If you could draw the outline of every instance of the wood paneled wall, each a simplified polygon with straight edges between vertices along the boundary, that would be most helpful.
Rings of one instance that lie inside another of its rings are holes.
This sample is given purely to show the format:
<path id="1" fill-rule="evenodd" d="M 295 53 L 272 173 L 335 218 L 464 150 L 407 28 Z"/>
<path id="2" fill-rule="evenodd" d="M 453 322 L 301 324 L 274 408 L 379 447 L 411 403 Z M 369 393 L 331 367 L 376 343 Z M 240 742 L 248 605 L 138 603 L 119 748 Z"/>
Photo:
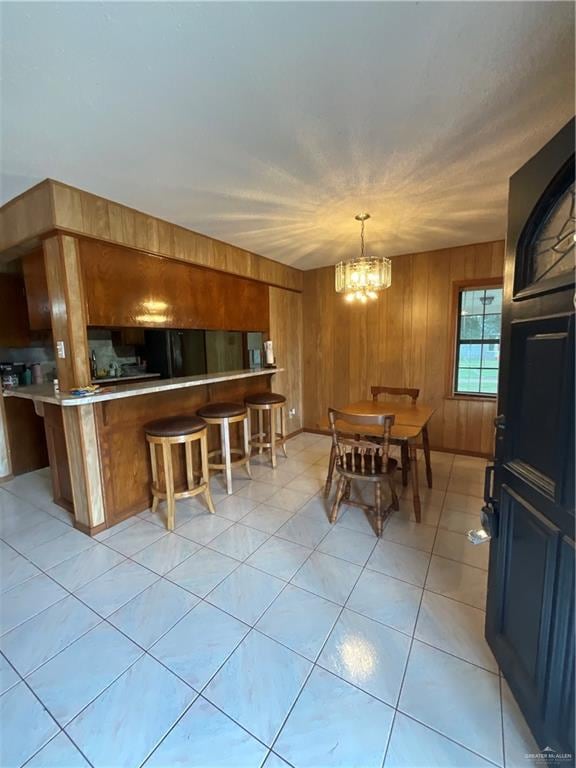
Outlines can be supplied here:
<path id="1" fill-rule="evenodd" d="M 270 333 L 278 366 L 287 369 L 273 377 L 272 384 L 274 390 L 286 396 L 288 410 L 294 408 L 296 412 L 295 416 L 287 418 L 287 427 L 290 434 L 303 428 L 303 393 L 302 389 L 303 377 L 303 321 L 302 294 L 271 287 L 270 292 Z"/>
<path id="2" fill-rule="evenodd" d="M 347 303 L 334 289 L 334 267 L 304 272 L 304 428 L 318 428 L 329 406 L 342 407 L 348 402 L 368 397 L 372 384 L 420 387 L 422 400 L 433 403 L 438 409 L 431 422 L 430 436 L 433 449 L 490 455 L 493 443 L 493 419 L 496 413 L 496 403 L 492 400 L 448 398 L 447 363 L 453 341 L 450 330 L 453 281 L 497 277 L 503 274 L 504 241 L 497 241 L 455 248 L 394 257 L 392 261 L 392 286 L 381 294 L 378 300 L 364 305 Z"/>
<path id="3" fill-rule="evenodd" d="M 54 226 L 54 212 L 52 188 L 49 180 L 45 180 L 0 207 L 0 254 L 5 251 L 16 248 L 23 243 L 37 239 L 39 235 L 50 231 Z M 12 257 L 19 255 L 17 251 Z"/>
<path id="4" fill-rule="evenodd" d="M 0 208 L 0 259 L 5 252 L 20 255 L 14 249 L 55 229 L 100 240 L 250 278 L 264 283 L 298 291 L 302 290 L 303 279 L 301 271 L 246 250 L 195 232 L 55 180 L 47 179 Z"/>

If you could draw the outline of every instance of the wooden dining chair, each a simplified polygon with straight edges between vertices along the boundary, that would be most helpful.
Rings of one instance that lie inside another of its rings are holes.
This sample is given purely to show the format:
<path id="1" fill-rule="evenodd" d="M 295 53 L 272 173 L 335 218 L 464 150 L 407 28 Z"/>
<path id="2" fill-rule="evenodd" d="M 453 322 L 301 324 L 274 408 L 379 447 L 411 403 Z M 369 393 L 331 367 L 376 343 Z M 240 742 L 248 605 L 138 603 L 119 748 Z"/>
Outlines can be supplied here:
<path id="1" fill-rule="evenodd" d="M 374 402 L 377 402 L 379 395 L 384 394 L 396 396 L 408 396 L 412 399 L 412 404 L 415 405 L 418 399 L 420 392 L 419 388 L 390 387 L 386 386 L 371 386 L 371 395 Z"/>
<path id="2" fill-rule="evenodd" d="M 380 395 L 403 396 L 410 397 L 412 405 L 416 405 L 420 392 L 419 388 L 398 387 L 378 386 L 371 386 L 371 395 L 374 402 L 378 401 Z M 402 482 L 403 486 L 408 486 L 408 474 L 410 467 L 410 460 L 409 447 L 406 440 L 391 438 L 390 442 L 394 445 L 399 445 L 401 450 L 401 462 Z M 427 483 L 430 488 L 432 487 L 432 478 L 430 454 L 429 439 L 427 425 L 422 430 L 422 446 L 425 459 Z"/>
<path id="3" fill-rule="evenodd" d="M 343 500 L 352 505 L 374 513 L 375 528 L 376 536 L 381 537 L 384 521 L 393 509 L 399 509 L 399 501 L 395 490 L 394 477 L 397 467 L 397 461 L 389 456 L 390 430 L 394 420 L 394 415 L 359 415 L 331 409 L 328 410 L 334 457 L 334 468 L 338 475 L 337 491 L 330 515 L 330 523 L 336 523 L 340 506 Z M 375 492 L 375 505 L 371 506 L 351 499 L 351 483 L 356 480 L 373 483 Z M 382 433 L 377 442 L 351 433 L 361 432 L 363 427 L 381 427 Z M 384 511 L 382 508 L 382 488 L 384 484 L 388 485 L 392 501 Z"/>

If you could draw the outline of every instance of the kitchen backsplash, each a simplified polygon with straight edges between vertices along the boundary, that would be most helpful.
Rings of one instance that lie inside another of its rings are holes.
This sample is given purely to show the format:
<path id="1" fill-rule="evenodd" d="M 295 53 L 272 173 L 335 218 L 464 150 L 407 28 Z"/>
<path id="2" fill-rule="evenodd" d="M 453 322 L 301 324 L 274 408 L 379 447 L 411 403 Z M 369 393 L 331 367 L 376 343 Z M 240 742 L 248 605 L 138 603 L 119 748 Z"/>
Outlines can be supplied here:
<path id="1" fill-rule="evenodd" d="M 137 364 L 136 350 L 134 346 L 125 344 L 118 343 L 119 339 L 118 333 L 113 335 L 110 330 L 101 328 L 88 328 L 88 343 L 90 354 L 94 351 L 96 358 L 97 369 L 99 373 L 107 373 L 113 363 L 116 370 L 120 369 L 123 365 L 133 365 Z M 113 338 L 117 343 L 113 344 Z"/>
<path id="2" fill-rule="evenodd" d="M 0 362 L 13 363 L 22 363 L 26 365 L 31 365 L 35 363 L 40 363 L 42 372 L 45 381 L 52 381 L 56 375 L 56 369 L 54 355 L 54 351 L 51 342 L 44 345 L 31 346 L 22 348 L 0 348 Z"/>
<path id="3" fill-rule="evenodd" d="M 117 367 L 124 365 L 135 365 L 137 361 L 135 346 L 126 345 L 113 345 L 110 332 L 104 331 L 95 331 L 90 328 L 88 341 L 90 352 L 95 351 L 98 371 L 108 371 L 112 362 Z M 21 363 L 27 365 L 40 363 L 44 381 L 50 382 L 56 377 L 56 369 L 53 346 L 50 341 L 44 345 L 40 345 L 20 348 L 0 348 L 0 362 L 11 363 Z"/>

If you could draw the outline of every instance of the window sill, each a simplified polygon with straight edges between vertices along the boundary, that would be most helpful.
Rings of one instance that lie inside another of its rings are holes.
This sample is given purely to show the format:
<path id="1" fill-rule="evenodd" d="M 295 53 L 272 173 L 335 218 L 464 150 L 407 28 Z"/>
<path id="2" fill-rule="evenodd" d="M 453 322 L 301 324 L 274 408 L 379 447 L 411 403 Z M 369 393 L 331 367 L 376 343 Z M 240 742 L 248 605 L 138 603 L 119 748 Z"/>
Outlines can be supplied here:
<path id="1" fill-rule="evenodd" d="M 447 395 L 443 398 L 446 400 L 459 400 L 477 402 L 487 402 L 497 404 L 497 395 L 492 396 L 488 395 L 477 395 L 455 394 Z"/>

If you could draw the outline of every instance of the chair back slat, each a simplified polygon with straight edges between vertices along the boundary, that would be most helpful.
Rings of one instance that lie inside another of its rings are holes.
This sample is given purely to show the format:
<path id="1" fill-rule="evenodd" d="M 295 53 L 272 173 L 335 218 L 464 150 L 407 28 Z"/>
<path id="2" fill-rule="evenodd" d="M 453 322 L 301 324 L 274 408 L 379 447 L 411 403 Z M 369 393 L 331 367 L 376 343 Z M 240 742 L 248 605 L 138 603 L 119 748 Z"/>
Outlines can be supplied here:
<path id="1" fill-rule="evenodd" d="M 349 473 L 364 476 L 385 474 L 389 456 L 390 434 L 391 428 L 394 421 L 394 415 L 390 414 L 359 415 L 330 408 L 328 413 L 333 445 L 335 452 L 337 466 Z M 361 429 L 356 428 L 367 427 L 381 427 L 382 431 L 381 435 L 375 435 L 374 441 L 367 436 L 360 436 Z M 353 434 L 349 434 L 352 427 Z"/>
<path id="2" fill-rule="evenodd" d="M 417 388 L 395 387 L 381 386 L 371 386 L 371 395 L 374 402 L 378 401 L 378 397 L 382 394 L 396 396 L 409 396 L 411 399 L 413 404 L 415 405 L 421 391 Z"/>

